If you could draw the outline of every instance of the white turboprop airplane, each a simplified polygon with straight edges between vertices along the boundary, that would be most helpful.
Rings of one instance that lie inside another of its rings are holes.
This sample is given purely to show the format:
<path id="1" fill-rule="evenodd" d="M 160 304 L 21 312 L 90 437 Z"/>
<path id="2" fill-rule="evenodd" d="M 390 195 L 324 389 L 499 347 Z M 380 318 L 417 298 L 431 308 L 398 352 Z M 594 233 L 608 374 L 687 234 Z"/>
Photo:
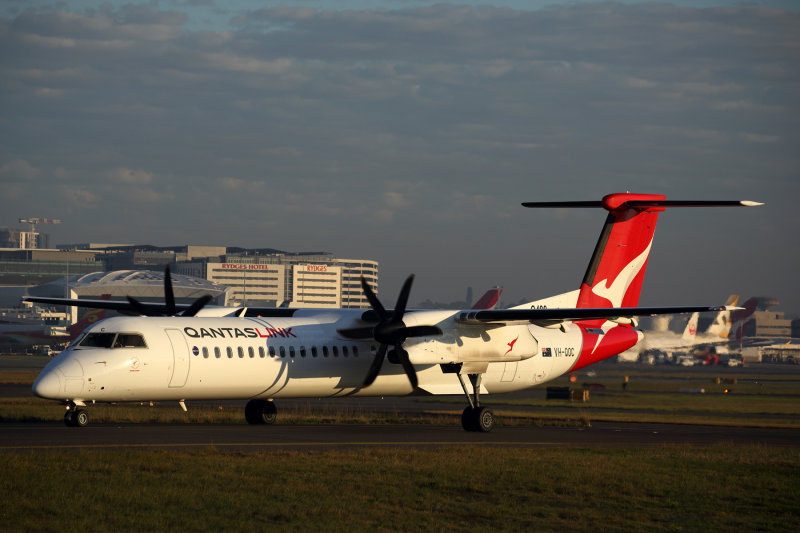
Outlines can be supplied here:
<path id="1" fill-rule="evenodd" d="M 405 310 L 414 276 L 406 279 L 393 310 L 385 309 L 365 280 L 361 282 L 372 309 L 204 308 L 209 299 L 204 297 L 190 305 L 176 305 L 168 274 L 165 278 L 165 303 L 88 301 L 29 297 L 27 301 L 114 309 L 144 316 L 112 317 L 95 324 L 44 368 L 31 388 L 35 395 L 66 404 L 65 424 L 84 427 L 88 422 L 87 402 L 176 401 L 185 409 L 185 400 L 246 399 L 245 418 L 250 423 L 273 423 L 277 412 L 273 398 L 409 395 L 416 392 L 432 394 L 464 394 L 469 405 L 463 410 L 462 425 L 468 431 L 490 431 L 495 421 L 491 410 L 480 404 L 480 394 L 509 392 L 532 387 L 620 353 L 642 340 L 635 316 L 722 310 L 724 306 L 662 307 L 637 307 L 658 214 L 670 207 L 749 206 L 756 202 L 667 201 L 663 195 L 611 194 L 599 201 L 523 203 L 527 207 L 601 207 L 610 212 L 579 290 L 509 309 L 465 310 Z"/>

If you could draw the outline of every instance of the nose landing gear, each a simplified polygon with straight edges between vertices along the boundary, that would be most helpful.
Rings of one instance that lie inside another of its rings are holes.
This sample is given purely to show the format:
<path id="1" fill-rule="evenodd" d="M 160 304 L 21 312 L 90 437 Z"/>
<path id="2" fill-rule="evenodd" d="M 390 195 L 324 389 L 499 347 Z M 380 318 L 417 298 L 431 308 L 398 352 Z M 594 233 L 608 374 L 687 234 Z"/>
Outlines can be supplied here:
<path id="1" fill-rule="evenodd" d="M 81 408 L 82 405 L 70 402 L 67 406 L 67 410 L 64 416 L 64 422 L 67 427 L 84 427 L 88 425 L 89 419 L 88 411 Z"/>

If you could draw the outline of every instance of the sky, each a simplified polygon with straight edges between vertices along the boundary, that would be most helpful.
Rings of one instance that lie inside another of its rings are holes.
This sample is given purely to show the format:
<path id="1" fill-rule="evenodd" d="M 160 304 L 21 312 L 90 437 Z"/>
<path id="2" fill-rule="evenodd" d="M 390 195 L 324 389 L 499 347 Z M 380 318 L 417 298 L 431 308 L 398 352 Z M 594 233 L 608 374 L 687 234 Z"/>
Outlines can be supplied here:
<path id="1" fill-rule="evenodd" d="M 19 217 L 61 218 L 61 225 L 40 226 L 56 243 L 97 242 L 166 245 L 199 244 L 332 252 L 341 258 L 365 258 L 380 261 L 380 297 L 391 306 L 406 275 L 417 274 L 410 302 L 463 300 L 467 285 L 478 295 L 495 284 L 504 287 L 503 301 L 509 306 L 578 288 L 606 215 L 602 210 L 529 210 L 520 206 L 521 201 L 598 200 L 612 191 L 664 194 L 671 199 L 757 200 L 767 204 L 757 208 L 675 209 L 660 215 L 640 305 L 716 305 L 733 293 L 775 296 L 788 313 L 799 313 L 800 189 L 800 3 L 784 1 L 546 2 L 307 1 L 187 0 L 141 2 L 8 0 L 0 4 L 0 226 L 21 227 Z"/>

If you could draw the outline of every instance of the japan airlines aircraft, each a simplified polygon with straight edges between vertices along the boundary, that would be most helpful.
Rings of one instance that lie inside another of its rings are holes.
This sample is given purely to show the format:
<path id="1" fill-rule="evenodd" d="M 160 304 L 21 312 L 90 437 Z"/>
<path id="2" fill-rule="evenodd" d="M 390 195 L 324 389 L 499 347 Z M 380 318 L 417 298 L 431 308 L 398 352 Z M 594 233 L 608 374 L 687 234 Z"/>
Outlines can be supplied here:
<path id="1" fill-rule="evenodd" d="M 607 219 L 579 290 L 509 309 L 463 310 L 406 310 L 413 277 L 406 279 L 393 310 L 384 307 L 364 278 L 361 284 L 372 309 L 204 308 L 210 298 L 202 298 L 190 305 L 176 305 L 168 274 L 165 278 L 165 303 L 143 303 L 128 297 L 128 303 L 37 298 L 26 299 L 43 303 L 110 308 L 144 316 L 114 317 L 98 322 L 44 368 L 32 387 L 35 395 L 66 404 L 65 424 L 84 427 L 88 422 L 87 402 L 176 401 L 185 409 L 185 400 L 248 399 L 244 414 L 248 423 L 273 423 L 277 412 L 273 398 L 409 395 L 413 393 L 464 394 L 468 405 L 462 413 L 462 426 L 469 431 L 490 431 L 495 423 L 492 411 L 480 403 L 481 394 L 509 392 L 532 387 L 625 351 L 641 340 L 635 316 L 721 310 L 725 307 L 637 307 L 658 214 L 668 208 L 679 207 L 760 205 L 753 202 L 666 201 L 664 196 L 623 193 L 607 195 L 601 201 L 523 203 L 523 207 L 602 208 L 608 211 Z"/>

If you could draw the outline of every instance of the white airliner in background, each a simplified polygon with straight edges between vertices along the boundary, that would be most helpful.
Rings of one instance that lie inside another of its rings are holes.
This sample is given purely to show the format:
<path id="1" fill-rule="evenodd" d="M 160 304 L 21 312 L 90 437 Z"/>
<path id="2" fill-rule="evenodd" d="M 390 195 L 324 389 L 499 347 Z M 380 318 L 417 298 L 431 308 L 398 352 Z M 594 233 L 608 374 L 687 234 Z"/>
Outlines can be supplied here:
<path id="1" fill-rule="evenodd" d="M 464 310 L 406 310 L 413 276 L 405 281 L 393 310 L 384 307 L 365 280 L 361 282 L 372 309 L 206 308 L 209 298 L 202 298 L 190 305 L 176 305 L 169 276 L 165 276 L 165 303 L 91 301 L 27 297 L 34 302 L 104 308 L 142 315 L 113 317 L 96 323 L 44 368 L 33 385 L 34 394 L 66 404 L 65 424 L 84 427 L 88 422 L 87 402 L 176 401 L 185 409 L 185 400 L 246 399 L 245 419 L 252 424 L 274 422 L 277 413 L 273 398 L 409 395 L 413 393 L 464 394 L 468 404 L 462 415 L 462 426 L 469 431 L 490 431 L 495 421 L 492 411 L 479 403 L 481 394 L 510 392 L 535 386 L 627 350 L 642 339 L 635 316 L 723 310 L 725 306 L 637 307 L 658 214 L 670 207 L 749 206 L 756 202 L 724 201 L 667 201 L 663 195 L 611 194 L 599 201 L 523 203 L 527 207 L 600 207 L 608 211 L 606 222 L 579 290 L 508 309 Z"/>

